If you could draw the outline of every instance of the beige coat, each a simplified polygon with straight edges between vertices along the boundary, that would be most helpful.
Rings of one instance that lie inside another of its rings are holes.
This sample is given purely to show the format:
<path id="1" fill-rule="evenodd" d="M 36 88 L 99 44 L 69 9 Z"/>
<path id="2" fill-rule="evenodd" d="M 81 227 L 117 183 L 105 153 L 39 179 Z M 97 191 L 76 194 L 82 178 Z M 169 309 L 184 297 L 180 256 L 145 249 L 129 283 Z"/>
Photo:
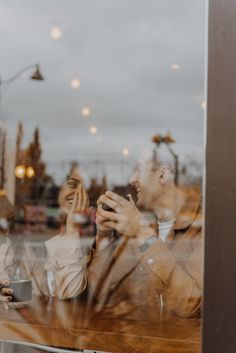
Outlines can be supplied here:
<path id="1" fill-rule="evenodd" d="M 144 252 L 140 250 L 135 240 L 123 241 L 112 241 L 102 250 L 91 249 L 90 257 L 87 263 L 81 255 L 79 239 L 74 235 L 67 235 L 54 238 L 46 243 L 50 261 L 57 287 L 59 296 L 64 299 L 77 296 L 87 287 L 89 294 L 89 298 L 94 298 L 90 302 L 96 311 L 102 311 L 104 315 L 137 319 L 154 320 L 158 319 L 161 310 L 162 304 L 180 316 L 187 317 L 195 317 L 200 315 L 202 304 L 202 222 L 200 200 L 196 193 L 191 192 L 186 195 L 186 200 L 165 243 L 159 239 Z"/>
<path id="2" fill-rule="evenodd" d="M 47 272 L 45 268 L 45 264 L 47 260 L 47 253 L 45 245 L 43 241 L 38 241 L 36 242 L 31 240 L 24 241 L 22 251 L 20 255 L 20 259 L 21 279 L 31 279 L 32 281 L 33 295 L 44 295 L 49 297 L 50 295 L 47 278 Z"/>
<path id="3" fill-rule="evenodd" d="M 87 279 L 86 258 L 82 255 L 80 240 L 77 234 L 63 235 L 59 235 L 49 240 L 45 243 L 47 248 L 48 256 L 47 261 L 45 265 L 45 270 L 53 272 L 54 282 L 54 295 L 62 299 L 65 299 L 77 296 L 82 292 L 83 292 L 87 285 Z"/>
<path id="4" fill-rule="evenodd" d="M 40 241 L 28 240 L 24 241 L 20 257 L 21 279 L 32 279 L 33 295 L 40 295 L 49 296 L 51 295 L 48 282 L 48 272 L 52 273 L 54 279 L 51 290 L 54 296 L 64 299 L 78 295 L 86 288 L 87 280 L 87 272 L 84 260 L 80 250 L 80 241 L 77 235 L 66 236 L 58 235 L 46 242 Z M 69 288 L 69 294 L 67 291 Z"/>

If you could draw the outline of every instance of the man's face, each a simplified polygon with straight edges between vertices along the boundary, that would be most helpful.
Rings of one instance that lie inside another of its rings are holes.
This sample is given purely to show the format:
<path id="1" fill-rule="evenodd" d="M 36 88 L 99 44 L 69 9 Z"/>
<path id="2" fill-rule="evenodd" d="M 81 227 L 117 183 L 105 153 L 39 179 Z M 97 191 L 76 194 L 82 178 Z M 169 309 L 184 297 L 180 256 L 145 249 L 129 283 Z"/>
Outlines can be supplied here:
<path id="1" fill-rule="evenodd" d="M 161 186 L 159 182 L 160 169 L 153 168 L 153 160 L 145 160 L 138 164 L 136 170 L 131 177 L 129 183 L 136 188 L 137 194 L 137 205 L 148 209 L 152 209 L 155 200 L 157 200 L 161 193 Z"/>
<path id="2" fill-rule="evenodd" d="M 83 185 L 82 179 L 80 176 L 77 172 L 73 172 L 70 176 L 64 183 L 60 191 L 58 200 L 60 208 L 64 213 L 68 214 L 72 206 L 74 197 L 77 190 L 78 192 Z"/>

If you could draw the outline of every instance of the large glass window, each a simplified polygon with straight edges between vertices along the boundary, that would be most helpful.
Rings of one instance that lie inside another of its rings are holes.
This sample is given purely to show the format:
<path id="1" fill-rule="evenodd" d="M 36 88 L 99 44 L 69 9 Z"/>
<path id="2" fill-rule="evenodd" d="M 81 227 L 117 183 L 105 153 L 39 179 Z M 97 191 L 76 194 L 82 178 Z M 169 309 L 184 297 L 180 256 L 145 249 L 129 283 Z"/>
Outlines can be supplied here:
<path id="1" fill-rule="evenodd" d="M 1 64 L 0 71 L 0 336 L 3 350 L 13 352 L 21 344 L 26 351 L 45 349 L 50 351 L 85 350 L 109 352 L 201 352 L 201 329 L 203 264 L 202 197 L 204 116 L 206 107 L 204 95 L 205 31 L 205 1 L 136 0 L 48 1 L 0 1 Z"/>

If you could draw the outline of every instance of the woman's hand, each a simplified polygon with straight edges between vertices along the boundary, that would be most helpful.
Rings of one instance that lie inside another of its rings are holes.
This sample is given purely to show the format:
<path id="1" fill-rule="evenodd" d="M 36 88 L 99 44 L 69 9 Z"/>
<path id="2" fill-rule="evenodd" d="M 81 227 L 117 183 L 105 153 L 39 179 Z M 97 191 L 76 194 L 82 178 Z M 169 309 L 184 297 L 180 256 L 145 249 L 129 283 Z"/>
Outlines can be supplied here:
<path id="1" fill-rule="evenodd" d="M 0 280 L 0 303 L 1 301 L 3 305 L 6 310 L 8 310 L 8 305 L 6 304 L 12 300 L 13 289 L 8 288 L 9 284 L 9 281 L 5 280 Z"/>
<path id="2" fill-rule="evenodd" d="M 75 192 L 73 201 L 72 206 L 68 214 L 66 222 L 66 228 L 65 233 L 68 234 L 77 232 L 77 225 L 81 223 L 83 223 L 84 215 L 88 211 L 89 207 L 89 199 L 86 191 L 84 187 L 80 187 L 78 191 Z"/>

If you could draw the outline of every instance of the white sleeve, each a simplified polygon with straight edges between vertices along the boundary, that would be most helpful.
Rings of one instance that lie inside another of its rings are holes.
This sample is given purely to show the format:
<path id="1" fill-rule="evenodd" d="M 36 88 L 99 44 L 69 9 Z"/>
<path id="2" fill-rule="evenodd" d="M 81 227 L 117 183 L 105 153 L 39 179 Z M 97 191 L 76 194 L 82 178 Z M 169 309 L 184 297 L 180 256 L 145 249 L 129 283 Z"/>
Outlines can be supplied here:
<path id="1" fill-rule="evenodd" d="M 48 257 L 45 267 L 47 271 L 52 271 L 53 275 L 54 283 L 54 295 L 62 299 L 66 299 L 74 297 L 80 294 L 85 289 L 87 284 L 87 280 L 86 259 L 83 255 L 81 249 L 81 244 L 79 236 L 76 234 L 67 234 L 65 235 L 59 235 L 49 240 L 45 243 L 47 249 Z"/>

